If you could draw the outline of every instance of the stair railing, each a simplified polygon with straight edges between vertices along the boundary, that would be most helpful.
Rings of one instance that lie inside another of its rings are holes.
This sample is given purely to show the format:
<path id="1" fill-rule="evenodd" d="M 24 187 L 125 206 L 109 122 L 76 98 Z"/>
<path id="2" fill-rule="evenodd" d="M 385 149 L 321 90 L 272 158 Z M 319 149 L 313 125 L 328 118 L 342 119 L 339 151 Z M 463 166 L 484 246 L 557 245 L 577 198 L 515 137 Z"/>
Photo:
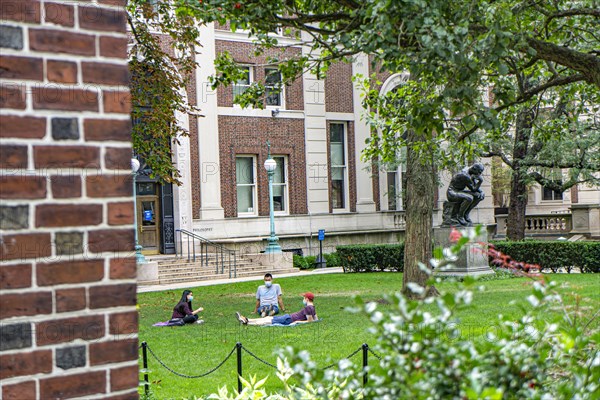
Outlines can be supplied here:
<path id="1" fill-rule="evenodd" d="M 235 250 L 231 250 L 220 244 L 211 241 L 185 229 L 176 229 L 176 235 L 179 235 L 179 240 L 175 242 L 176 257 L 183 258 L 184 236 L 187 243 L 187 258 L 188 262 L 196 262 L 199 257 L 201 265 L 209 266 L 209 254 L 215 254 L 216 264 L 216 274 L 224 274 L 225 264 L 227 264 L 229 273 L 229 278 L 237 278 L 237 259 Z M 198 256 L 196 250 L 198 244 L 199 249 Z M 209 253 L 209 249 L 214 250 Z"/>

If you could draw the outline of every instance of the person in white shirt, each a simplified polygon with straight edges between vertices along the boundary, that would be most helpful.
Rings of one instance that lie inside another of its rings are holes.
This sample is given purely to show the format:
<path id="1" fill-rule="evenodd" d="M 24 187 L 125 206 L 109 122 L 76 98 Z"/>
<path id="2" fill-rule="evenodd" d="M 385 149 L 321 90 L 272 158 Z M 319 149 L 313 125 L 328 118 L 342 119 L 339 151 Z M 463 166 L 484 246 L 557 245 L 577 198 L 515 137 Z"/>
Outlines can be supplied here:
<path id="1" fill-rule="evenodd" d="M 280 310 L 285 312 L 285 309 L 282 298 L 282 292 L 279 284 L 274 284 L 272 275 L 268 272 L 264 277 L 264 285 L 259 286 L 256 293 L 256 305 L 253 314 L 257 313 L 261 315 L 261 317 L 272 316 L 278 314 Z"/>

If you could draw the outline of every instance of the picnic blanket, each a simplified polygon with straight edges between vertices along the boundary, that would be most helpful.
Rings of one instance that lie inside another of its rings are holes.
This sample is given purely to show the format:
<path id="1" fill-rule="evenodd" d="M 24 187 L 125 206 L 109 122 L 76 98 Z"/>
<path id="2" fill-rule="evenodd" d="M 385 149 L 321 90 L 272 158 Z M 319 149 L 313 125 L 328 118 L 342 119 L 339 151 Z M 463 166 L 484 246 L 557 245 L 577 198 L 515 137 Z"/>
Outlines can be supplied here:
<path id="1" fill-rule="evenodd" d="M 277 324 L 261 325 L 261 327 L 292 327 L 314 323 L 321 322 L 322 320 L 322 318 L 319 319 L 311 322 L 305 323 L 300 323 L 297 321 L 290 324 L 289 325 Z"/>
<path id="2" fill-rule="evenodd" d="M 168 321 L 160 322 L 153 324 L 153 326 L 161 327 L 166 326 L 181 326 L 185 325 L 184 320 L 180 318 L 176 318 Z"/>

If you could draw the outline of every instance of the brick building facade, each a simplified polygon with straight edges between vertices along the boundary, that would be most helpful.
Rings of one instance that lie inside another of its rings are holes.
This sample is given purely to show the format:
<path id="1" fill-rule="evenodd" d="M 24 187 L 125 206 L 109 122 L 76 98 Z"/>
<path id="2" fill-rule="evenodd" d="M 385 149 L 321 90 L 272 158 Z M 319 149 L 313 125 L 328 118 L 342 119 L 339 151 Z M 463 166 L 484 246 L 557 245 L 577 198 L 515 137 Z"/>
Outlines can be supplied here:
<path id="1" fill-rule="evenodd" d="M 58 2 L 27 0 L 2 1 L 0 10 L 0 280 L 0 397 L 4 400 L 45 398 L 136 399 L 139 379 L 136 298 L 136 266 L 131 251 L 134 245 L 129 102 L 125 1 L 111 0 Z"/>
<path id="2" fill-rule="evenodd" d="M 305 54 L 312 50 L 288 37 L 278 36 L 282 48 L 272 48 L 260 55 L 255 55 L 254 46 L 245 32 L 232 32 L 225 26 L 211 24 L 200 27 L 202 43 L 197 60 L 200 65 L 187 92 L 201 110 L 203 117 L 189 116 L 190 143 L 176 146 L 175 152 L 191 178 L 174 196 L 175 207 L 185 211 L 193 218 L 176 218 L 175 228 L 184 229 L 234 248 L 255 252 L 262 250 L 269 232 L 269 204 L 267 175 L 263 166 L 267 156 L 269 141 L 271 155 L 276 159 L 281 170 L 274 200 L 276 231 L 283 248 L 301 248 L 307 253 L 315 252 L 318 243 L 312 239 L 320 228 L 327 231 L 326 249 L 331 252 L 336 244 L 362 242 L 397 242 L 405 231 L 402 199 L 402 166 L 394 171 L 380 171 L 377 165 L 360 160 L 370 129 L 361 118 L 362 108 L 360 90 L 352 81 L 353 74 L 369 76 L 375 71 L 382 82 L 382 90 L 391 90 L 402 75 L 376 72 L 371 66 L 368 57 L 360 56 L 349 62 L 334 63 L 322 79 L 307 72 L 285 87 L 280 94 L 267 93 L 264 109 L 242 108 L 234 104 L 234 97 L 253 82 L 269 83 L 269 79 L 279 79 L 275 67 L 268 64 L 268 58 L 276 56 L 280 59 Z M 208 78 L 215 73 L 214 61 L 221 52 L 227 52 L 247 71 L 244 79 L 233 85 L 212 90 Z M 491 203 L 482 205 L 481 222 L 493 222 Z"/>

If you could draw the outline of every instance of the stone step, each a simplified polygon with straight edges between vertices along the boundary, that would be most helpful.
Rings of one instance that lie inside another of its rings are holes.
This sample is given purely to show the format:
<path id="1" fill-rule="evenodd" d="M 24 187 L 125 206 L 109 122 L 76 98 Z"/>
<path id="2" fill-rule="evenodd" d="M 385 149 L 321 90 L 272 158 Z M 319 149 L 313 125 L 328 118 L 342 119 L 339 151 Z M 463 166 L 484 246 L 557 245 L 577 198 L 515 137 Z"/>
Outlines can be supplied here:
<path id="1" fill-rule="evenodd" d="M 215 279 L 220 279 L 229 278 L 229 271 L 225 271 L 225 273 L 221 274 L 194 274 L 190 273 L 188 274 L 184 273 L 171 275 L 158 276 L 158 280 L 162 282 L 166 280 L 178 280 L 182 279 L 192 281 L 196 280 Z M 283 274 L 297 272 L 296 270 L 279 270 L 273 271 L 238 271 L 236 276 L 232 270 L 231 277 L 242 277 L 255 276 L 259 278 L 263 277 L 264 273 L 269 272 L 273 274 Z"/>
<path id="2" fill-rule="evenodd" d="M 205 261 L 207 258 L 209 262 L 213 262 L 218 259 L 220 262 L 221 258 L 215 255 L 210 254 L 201 259 L 198 254 L 195 262 L 191 256 L 189 262 L 187 257 L 181 257 L 175 258 L 175 257 L 156 259 L 149 259 L 152 261 L 158 262 L 159 265 L 165 265 L 181 263 L 189 263 Z M 237 256 L 235 261 L 239 262 L 246 259 L 242 258 L 244 257 Z M 223 257 L 224 262 L 228 262 L 229 257 Z M 231 259 L 233 263 L 233 256 Z"/>
<path id="3" fill-rule="evenodd" d="M 215 274 L 216 269 L 212 268 L 181 268 L 183 269 L 169 270 L 159 270 L 158 275 L 162 277 L 183 274 L 203 275 L 210 274 Z M 270 272 L 276 270 L 296 271 L 295 268 L 273 268 L 264 266 L 256 265 L 248 266 L 242 268 L 237 268 L 238 275 L 240 273 L 254 272 L 255 274 Z M 225 267 L 224 273 L 229 273 L 229 269 Z M 232 272 L 234 271 L 234 268 L 231 268 Z"/>
<path id="4" fill-rule="evenodd" d="M 230 278 L 228 272 L 222 274 L 213 274 L 199 275 L 193 274 L 172 276 L 166 277 L 159 277 L 160 284 L 166 284 L 179 283 L 209 280 L 226 279 Z M 284 269 L 282 270 L 272 270 L 268 271 L 264 270 L 257 274 L 255 271 L 242 272 L 238 271 L 237 278 L 246 277 L 253 277 L 262 278 L 263 273 L 269 272 L 273 274 L 281 274 L 288 273 L 297 272 L 297 270 Z"/>
<path id="5" fill-rule="evenodd" d="M 207 264 L 198 262 L 193 264 L 193 262 L 189 263 L 185 262 L 185 263 L 161 264 L 159 264 L 157 268 L 167 270 L 173 269 L 190 267 L 190 268 L 194 267 L 205 268 L 212 267 L 213 269 L 217 265 L 221 266 L 221 263 L 216 263 L 212 262 Z M 236 265 L 240 266 L 253 265 L 257 264 L 249 261 L 238 261 Z M 222 264 L 226 267 L 228 267 L 229 263 Z M 235 264 L 231 263 L 232 267 Z"/>
<path id="6" fill-rule="evenodd" d="M 183 272 L 187 271 L 191 272 L 204 271 L 216 271 L 216 265 L 209 266 L 191 265 L 181 265 L 183 266 L 171 267 L 163 267 L 158 269 L 159 274 L 163 273 L 164 274 Z M 244 270 L 265 270 L 269 268 L 261 265 L 253 264 L 245 264 L 241 265 L 237 265 L 237 267 L 231 266 L 231 270 L 236 269 L 239 271 Z M 223 269 L 228 271 L 230 268 L 226 264 Z M 219 270 L 222 269 L 219 265 Z M 286 269 L 284 268 L 276 268 L 279 269 Z"/>

